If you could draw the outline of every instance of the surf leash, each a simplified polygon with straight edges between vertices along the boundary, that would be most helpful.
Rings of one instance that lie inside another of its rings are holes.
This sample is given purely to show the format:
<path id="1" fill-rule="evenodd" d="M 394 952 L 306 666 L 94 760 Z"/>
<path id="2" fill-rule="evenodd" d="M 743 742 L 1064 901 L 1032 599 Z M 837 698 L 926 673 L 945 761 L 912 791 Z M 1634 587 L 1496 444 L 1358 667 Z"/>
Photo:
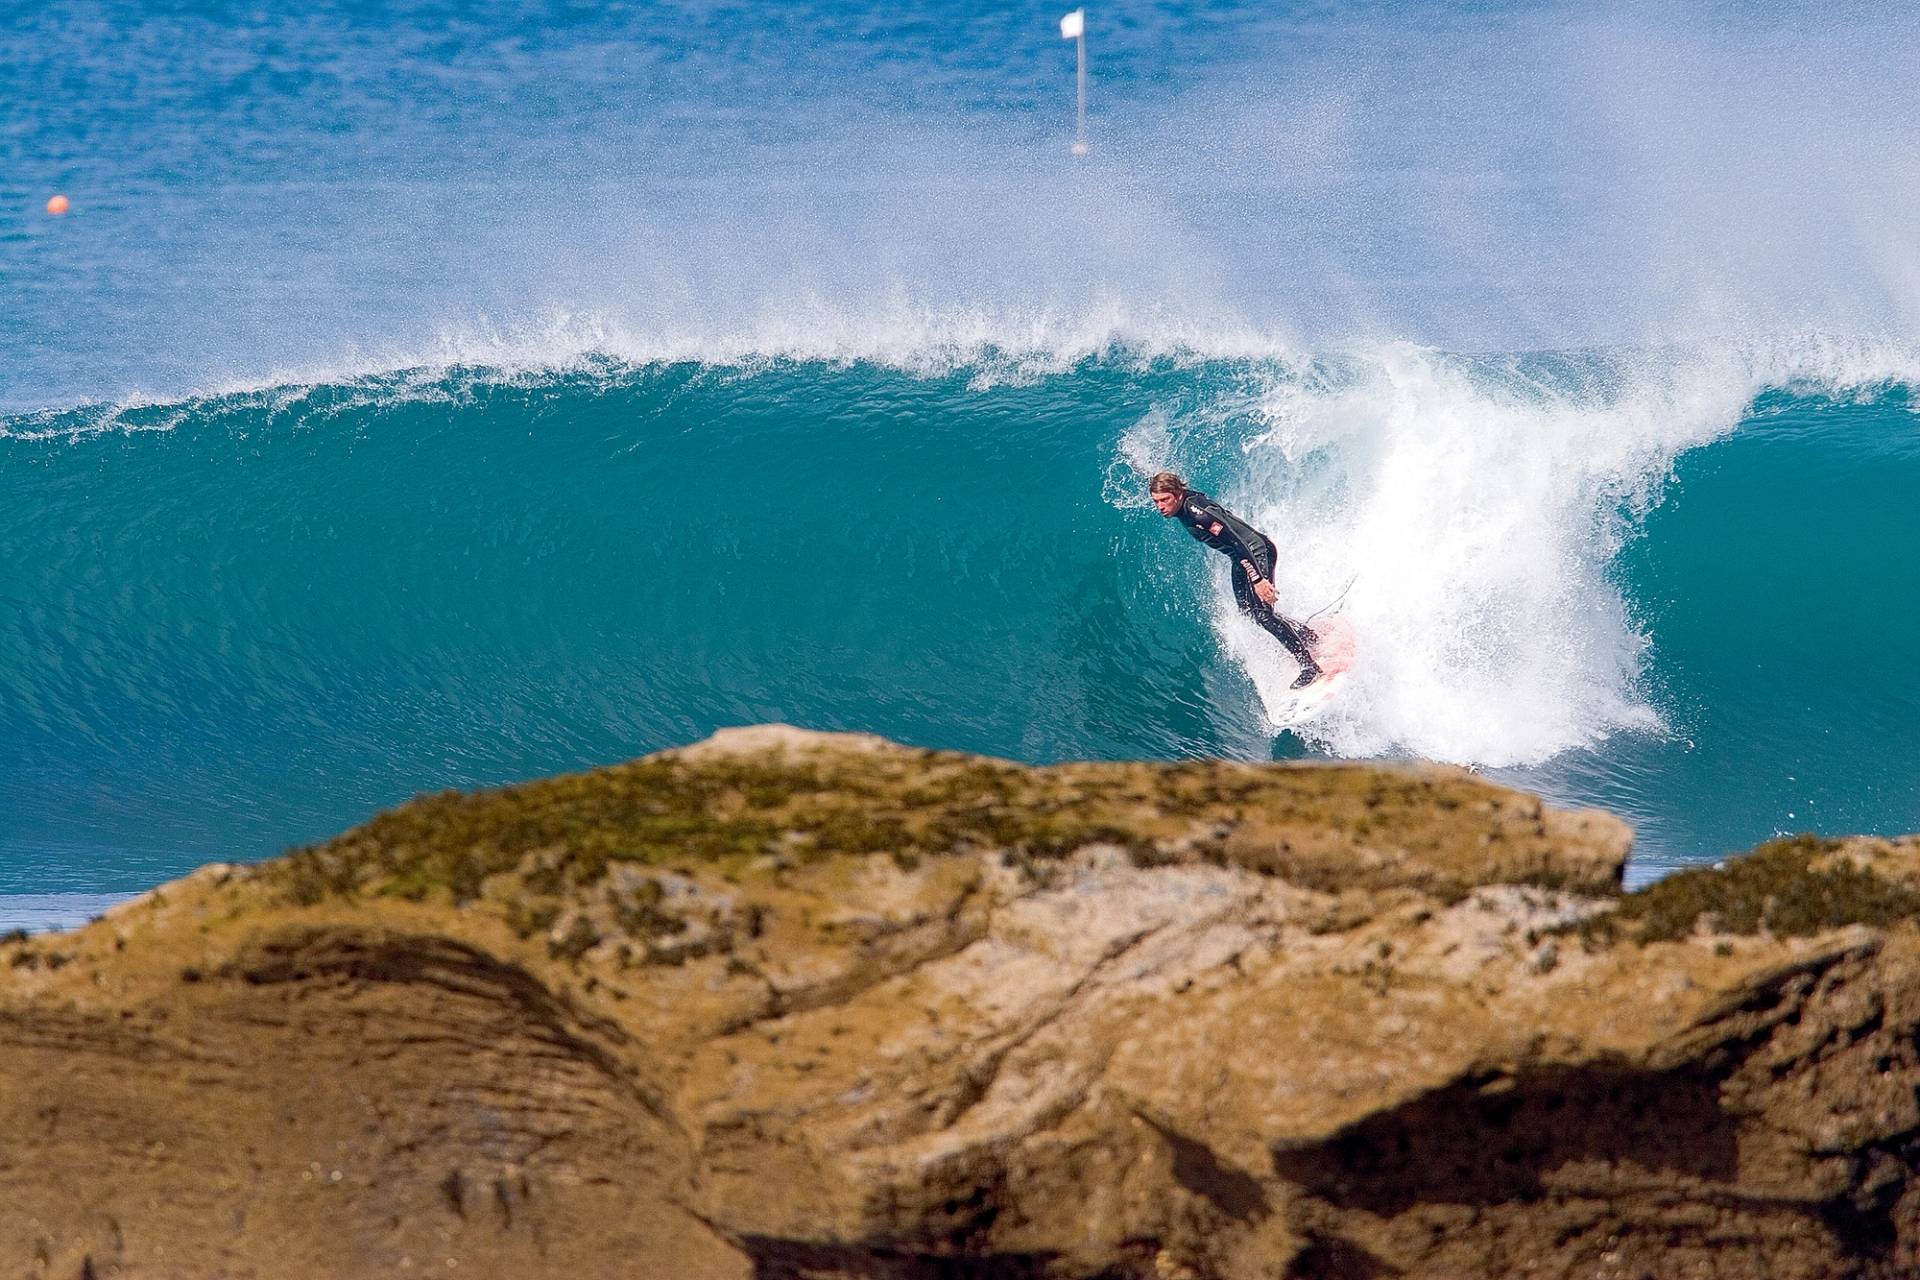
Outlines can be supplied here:
<path id="1" fill-rule="evenodd" d="M 1314 619 L 1335 609 L 1343 603 L 1359 575 L 1355 573 L 1342 588 L 1337 596 L 1328 604 L 1308 615 L 1304 621 L 1309 623 Z"/>

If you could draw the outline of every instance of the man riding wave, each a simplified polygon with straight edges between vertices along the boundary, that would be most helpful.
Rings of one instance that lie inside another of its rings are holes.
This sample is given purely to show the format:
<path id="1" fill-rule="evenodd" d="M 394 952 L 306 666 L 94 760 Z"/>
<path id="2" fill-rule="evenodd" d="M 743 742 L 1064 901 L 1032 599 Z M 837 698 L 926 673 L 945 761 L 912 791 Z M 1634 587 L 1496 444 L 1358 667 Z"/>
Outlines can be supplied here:
<path id="1" fill-rule="evenodd" d="M 1308 645 L 1319 638 L 1308 626 L 1290 621 L 1273 609 L 1276 595 L 1271 579 L 1277 560 L 1277 549 L 1271 539 L 1238 518 L 1205 493 L 1188 488 L 1179 475 L 1163 471 L 1150 478 L 1149 493 L 1161 516 L 1178 518 L 1194 538 L 1229 556 L 1233 561 L 1232 580 L 1238 607 L 1277 639 L 1300 664 L 1301 670 L 1291 687 L 1302 690 L 1323 674 Z"/>

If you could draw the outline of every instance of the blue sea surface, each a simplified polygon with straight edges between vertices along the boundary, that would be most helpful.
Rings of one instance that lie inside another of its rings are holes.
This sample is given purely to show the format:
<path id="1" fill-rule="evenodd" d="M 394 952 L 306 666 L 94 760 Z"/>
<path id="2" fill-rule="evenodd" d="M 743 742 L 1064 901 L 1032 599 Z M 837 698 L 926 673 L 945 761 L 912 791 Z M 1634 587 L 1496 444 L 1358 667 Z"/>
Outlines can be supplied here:
<path id="1" fill-rule="evenodd" d="M 1636 879 L 1784 833 L 1920 831 L 1920 503 L 1918 168 L 1897 162 L 1920 121 L 1903 84 L 1920 36 L 1903 10 L 1683 7 L 1608 15 L 1537 5 L 1090 6 L 1091 157 L 1072 158 L 1073 56 L 1054 6 L 411 4 L 48 4 L 0 14 L 0 22 L 0 926 L 70 922 L 203 862 L 267 857 L 422 792 L 483 786 L 625 759 L 741 723 L 776 720 L 1020 758 L 1436 758 L 1629 818 L 1639 832 Z M 1287 657 L 1233 612 L 1224 568 L 1145 504 L 1144 477 L 1174 466 L 1275 536 L 1283 608 L 1305 615 L 1338 599 L 1361 639 L 1353 679 L 1312 721 L 1289 721 Z"/>

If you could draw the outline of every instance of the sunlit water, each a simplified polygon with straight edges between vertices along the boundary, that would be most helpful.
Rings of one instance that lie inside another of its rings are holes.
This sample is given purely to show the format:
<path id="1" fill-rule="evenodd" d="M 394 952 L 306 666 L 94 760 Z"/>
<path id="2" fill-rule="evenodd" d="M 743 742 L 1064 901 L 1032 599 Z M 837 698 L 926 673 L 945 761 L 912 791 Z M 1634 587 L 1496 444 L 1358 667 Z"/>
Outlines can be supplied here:
<path id="1" fill-rule="evenodd" d="M 1031 760 L 1212 755 L 1440 758 L 1630 817 L 1640 832 L 1639 876 L 1787 832 L 1920 830 L 1920 617 L 1915 234 L 1906 17 L 1653 11 L 1634 17 L 1373 5 L 1345 13 L 1114 6 L 1090 11 L 1095 156 L 1069 160 L 1072 55 L 1052 11 L 317 5 L 291 15 L 64 5 L 0 18 L 0 68 L 20 90 L 0 169 L 0 894 L 81 895 L 136 890 L 207 860 L 263 857 L 422 791 L 489 784 L 630 757 L 735 723 L 777 719 Z M 1313 723 L 1281 728 L 1288 659 L 1232 611 L 1223 568 L 1144 504 L 1143 476 L 1175 466 L 1275 536 L 1283 605 L 1304 614 L 1346 592 L 1363 656 L 1346 690 Z M 84 915 L 98 900 L 36 898 L 0 911 L 0 924 Z"/>

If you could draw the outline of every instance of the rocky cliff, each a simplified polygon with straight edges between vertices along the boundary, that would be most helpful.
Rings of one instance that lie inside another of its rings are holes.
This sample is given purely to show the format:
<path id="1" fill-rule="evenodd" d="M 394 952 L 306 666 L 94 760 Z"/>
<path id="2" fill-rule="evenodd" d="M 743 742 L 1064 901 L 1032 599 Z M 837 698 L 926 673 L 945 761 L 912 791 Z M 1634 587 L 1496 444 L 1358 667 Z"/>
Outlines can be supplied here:
<path id="1" fill-rule="evenodd" d="M 1622 896 L 1627 829 L 1444 769 L 1210 764 L 1019 766 L 847 737 L 760 728 L 619 767 L 476 795 L 424 797 L 325 844 L 258 867 L 209 867 L 74 933 L 0 944 L 0 1274 L 30 1276 L 1103 1277 L 1890 1277 L 1920 1274 L 1920 843 L 1797 840 Z"/>

